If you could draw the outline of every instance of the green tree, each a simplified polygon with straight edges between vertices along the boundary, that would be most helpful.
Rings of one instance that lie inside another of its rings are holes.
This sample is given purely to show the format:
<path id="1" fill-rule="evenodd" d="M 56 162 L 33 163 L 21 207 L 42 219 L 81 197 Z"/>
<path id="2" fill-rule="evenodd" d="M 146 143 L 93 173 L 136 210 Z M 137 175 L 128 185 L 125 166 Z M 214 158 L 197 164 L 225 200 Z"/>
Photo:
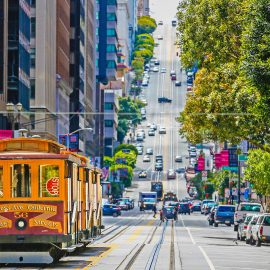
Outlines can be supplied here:
<path id="1" fill-rule="evenodd" d="M 142 48 L 142 49 L 134 51 L 133 56 L 133 58 L 142 58 L 144 59 L 146 63 L 150 61 L 150 60 L 153 56 L 153 51 L 150 51 L 152 50 Z"/>
<path id="2" fill-rule="evenodd" d="M 154 39 L 151 35 L 147 34 L 140 34 L 136 36 L 135 44 L 135 48 L 136 47 L 140 45 L 148 44 L 154 46 L 155 42 L 154 43 Z"/>
<path id="3" fill-rule="evenodd" d="M 149 33 L 147 34 L 154 32 L 156 30 L 157 26 L 155 19 L 154 19 L 149 16 L 141 16 L 138 20 L 138 33 L 140 34 L 145 33 Z"/>
<path id="4" fill-rule="evenodd" d="M 114 150 L 114 154 L 116 154 L 118 152 L 123 150 L 124 149 L 130 149 L 128 150 L 132 151 L 137 155 L 138 155 L 138 151 L 136 147 L 134 145 L 128 144 L 121 144 L 117 146 Z"/>
<path id="5" fill-rule="evenodd" d="M 265 150 L 259 149 L 255 149 L 257 150 L 250 150 L 249 152 L 247 164 L 248 166 L 246 170 L 245 171 L 245 176 L 250 182 L 254 184 L 254 187 L 258 193 L 269 196 L 270 194 L 270 166 L 269 168 L 270 160 L 270 153 L 263 151 Z"/>

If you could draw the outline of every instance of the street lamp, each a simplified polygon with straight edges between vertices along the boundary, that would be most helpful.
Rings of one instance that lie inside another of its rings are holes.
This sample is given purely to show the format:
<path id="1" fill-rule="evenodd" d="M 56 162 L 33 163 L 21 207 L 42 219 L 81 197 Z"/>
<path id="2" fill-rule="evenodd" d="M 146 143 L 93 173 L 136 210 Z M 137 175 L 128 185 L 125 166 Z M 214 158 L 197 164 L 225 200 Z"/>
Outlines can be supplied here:
<path id="1" fill-rule="evenodd" d="M 18 123 L 18 129 L 20 129 L 20 117 L 22 109 L 22 107 L 23 107 L 21 103 L 17 103 L 15 106 L 13 103 L 10 102 L 6 104 L 6 108 L 8 119 L 11 124 L 12 128 L 12 130 L 15 130 L 15 123 Z"/>
<path id="2" fill-rule="evenodd" d="M 69 137 L 74 134 L 78 132 L 88 130 L 93 132 L 93 128 L 81 128 L 79 129 L 78 129 L 72 132 L 67 134 L 67 149 L 69 152 L 69 144 L 70 146 L 69 141 Z"/>

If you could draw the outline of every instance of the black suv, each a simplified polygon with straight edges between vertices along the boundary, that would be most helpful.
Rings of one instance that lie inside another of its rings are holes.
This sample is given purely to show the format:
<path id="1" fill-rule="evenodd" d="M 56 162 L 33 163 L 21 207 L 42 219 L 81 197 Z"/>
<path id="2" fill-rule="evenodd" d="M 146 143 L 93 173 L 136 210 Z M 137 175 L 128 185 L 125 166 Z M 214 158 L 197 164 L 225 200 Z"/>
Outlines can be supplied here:
<path id="1" fill-rule="evenodd" d="M 158 100 L 159 103 L 171 103 L 172 101 L 172 100 L 166 97 L 159 97 Z"/>

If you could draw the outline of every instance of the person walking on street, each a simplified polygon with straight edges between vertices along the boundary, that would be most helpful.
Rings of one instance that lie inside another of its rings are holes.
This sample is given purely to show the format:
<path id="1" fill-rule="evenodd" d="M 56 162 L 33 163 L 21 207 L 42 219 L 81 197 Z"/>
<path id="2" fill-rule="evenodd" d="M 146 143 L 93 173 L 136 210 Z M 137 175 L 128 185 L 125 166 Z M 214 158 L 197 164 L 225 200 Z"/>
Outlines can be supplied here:
<path id="1" fill-rule="evenodd" d="M 163 221 L 164 221 L 163 214 L 163 210 L 161 208 L 159 212 L 160 214 L 160 220 Z"/>
<path id="2" fill-rule="evenodd" d="M 143 201 L 141 201 L 140 206 L 140 211 L 144 211 L 144 205 Z"/>
<path id="3" fill-rule="evenodd" d="M 154 204 L 152 209 L 154 214 L 153 217 L 156 218 L 157 208 L 156 209 L 156 204 Z"/>
<path id="4" fill-rule="evenodd" d="M 166 207 L 163 206 L 162 213 L 162 219 L 163 217 L 162 221 L 164 222 L 166 220 L 167 221 L 168 220 L 167 217 L 167 211 Z"/>

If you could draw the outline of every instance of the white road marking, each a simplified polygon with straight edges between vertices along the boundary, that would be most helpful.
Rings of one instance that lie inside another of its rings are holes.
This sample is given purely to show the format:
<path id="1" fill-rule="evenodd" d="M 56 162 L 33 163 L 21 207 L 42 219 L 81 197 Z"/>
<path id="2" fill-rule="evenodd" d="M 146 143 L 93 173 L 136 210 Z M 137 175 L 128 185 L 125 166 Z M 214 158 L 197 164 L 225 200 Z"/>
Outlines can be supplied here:
<path id="1" fill-rule="evenodd" d="M 210 270 L 215 270 L 215 268 L 212 262 L 206 253 L 204 249 L 200 246 L 198 246 L 204 257 L 208 264 L 210 268 Z"/>
<path id="2" fill-rule="evenodd" d="M 185 224 L 182 216 L 180 214 L 180 218 L 182 223 L 184 227 L 187 231 L 191 240 L 191 241 L 195 246 L 196 242 L 193 237 L 191 233 L 189 228 L 185 226 Z"/>

